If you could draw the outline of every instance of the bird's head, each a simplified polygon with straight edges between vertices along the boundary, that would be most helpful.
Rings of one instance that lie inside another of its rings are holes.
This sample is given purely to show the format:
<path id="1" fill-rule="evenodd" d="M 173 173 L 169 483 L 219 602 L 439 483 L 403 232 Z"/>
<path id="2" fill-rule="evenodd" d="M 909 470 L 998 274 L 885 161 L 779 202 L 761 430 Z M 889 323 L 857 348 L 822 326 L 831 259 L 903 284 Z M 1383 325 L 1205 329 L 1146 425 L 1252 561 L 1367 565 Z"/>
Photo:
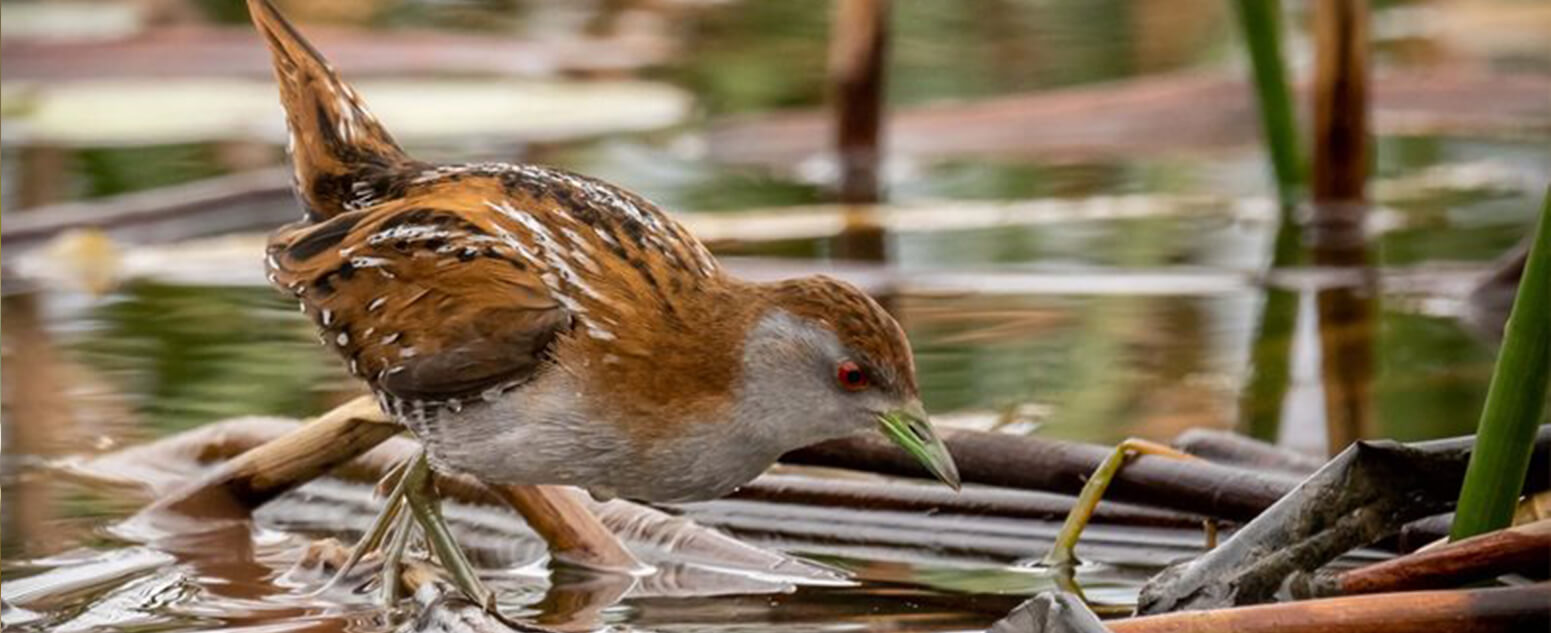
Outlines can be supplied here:
<path id="1" fill-rule="evenodd" d="M 933 428 L 919 398 L 912 353 L 902 328 L 883 308 L 856 287 L 833 278 L 818 276 L 769 284 L 763 288 L 766 297 L 744 342 L 740 416 L 758 421 L 771 436 L 791 448 L 876 429 L 921 462 L 933 475 L 956 489 L 960 482 L 955 463 Z"/>

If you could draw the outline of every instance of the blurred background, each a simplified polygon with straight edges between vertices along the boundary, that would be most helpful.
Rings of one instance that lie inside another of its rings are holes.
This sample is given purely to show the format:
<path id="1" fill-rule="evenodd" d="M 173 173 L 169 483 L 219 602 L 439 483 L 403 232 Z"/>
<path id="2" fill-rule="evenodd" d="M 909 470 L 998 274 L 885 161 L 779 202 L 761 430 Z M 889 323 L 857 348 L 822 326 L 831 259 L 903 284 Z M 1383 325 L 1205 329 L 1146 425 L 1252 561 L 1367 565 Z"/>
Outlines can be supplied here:
<path id="1" fill-rule="evenodd" d="M 831 271 L 880 294 L 914 342 L 926 406 L 947 423 L 1111 444 L 1128 436 L 1166 440 L 1189 428 L 1232 429 L 1318 456 L 1363 437 L 1432 438 L 1473 432 L 1492 367 L 1515 248 L 1528 233 L 1551 172 L 1551 3 L 1523 0 L 1374 1 L 1370 8 L 1372 166 L 1366 219 L 1339 246 L 1357 253 L 1354 266 L 1275 265 L 1279 209 L 1234 4 L 1223 0 L 896 0 L 883 20 L 884 56 L 868 71 L 868 39 L 836 27 L 837 3 L 826 0 L 337 0 L 276 0 L 411 152 L 425 161 L 519 161 L 554 165 L 608 180 L 644 195 L 679 217 L 739 271 L 758 278 Z M 311 416 L 359 391 L 292 304 L 263 284 L 262 233 L 299 214 L 282 167 L 284 128 L 268 60 L 238 0 L 0 1 L 0 225 L 4 232 L 4 559 L 44 556 L 103 538 L 96 528 L 139 502 L 102 498 L 28 469 L 58 456 L 106 451 L 236 415 Z M 1308 2 L 1286 2 L 1283 43 L 1301 119 L 1307 124 L 1312 55 Z M 1320 311 L 1320 292 L 1345 292 L 1357 310 Z M 1292 250 L 1320 248 L 1318 232 L 1283 243 Z M 861 165 L 837 160 L 837 144 L 851 146 Z"/>

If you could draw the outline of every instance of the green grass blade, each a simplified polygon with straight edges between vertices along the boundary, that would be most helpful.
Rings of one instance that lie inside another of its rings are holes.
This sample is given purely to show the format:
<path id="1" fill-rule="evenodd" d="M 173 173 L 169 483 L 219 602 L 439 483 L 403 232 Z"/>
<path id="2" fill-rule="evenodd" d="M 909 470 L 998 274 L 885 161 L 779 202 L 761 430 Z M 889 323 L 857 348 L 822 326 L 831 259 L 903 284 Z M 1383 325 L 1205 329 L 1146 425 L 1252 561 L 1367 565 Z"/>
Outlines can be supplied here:
<path id="1" fill-rule="evenodd" d="M 1538 425 L 1544 417 L 1548 387 L 1551 383 L 1551 188 L 1548 189 L 1535 235 L 1504 336 L 1478 429 L 1477 440 L 1462 487 L 1450 536 L 1456 540 L 1509 526 L 1525 478 Z"/>
<path id="2" fill-rule="evenodd" d="M 1283 209 L 1290 209 L 1302 198 L 1304 185 L 1304 170 L 1297 139 L 1297 127 L 1281 52 L 1280 33 L 1281 3 L 1277 0 L 1236 0 L 1237 12 L 1252 66 L 1262 125 L 1269 151 Z M 1285 215 L 1283 221 L 1291 221 Z"/>

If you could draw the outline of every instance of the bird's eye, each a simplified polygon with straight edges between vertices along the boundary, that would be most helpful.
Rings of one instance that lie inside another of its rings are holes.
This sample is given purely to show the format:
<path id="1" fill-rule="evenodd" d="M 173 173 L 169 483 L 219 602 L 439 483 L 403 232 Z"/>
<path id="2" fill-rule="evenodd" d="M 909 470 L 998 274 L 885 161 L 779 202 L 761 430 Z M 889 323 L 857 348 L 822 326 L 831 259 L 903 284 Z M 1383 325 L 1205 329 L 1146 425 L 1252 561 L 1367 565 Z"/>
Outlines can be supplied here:
<path id="1" fill-rule="evenodd" d="M 870 383 L 868 375 L 856 362 L 847 360 L 840 363 L 837 367 L 837 381 L 842 388 L 851 391 L 860 391 L 869 387 Z"/>

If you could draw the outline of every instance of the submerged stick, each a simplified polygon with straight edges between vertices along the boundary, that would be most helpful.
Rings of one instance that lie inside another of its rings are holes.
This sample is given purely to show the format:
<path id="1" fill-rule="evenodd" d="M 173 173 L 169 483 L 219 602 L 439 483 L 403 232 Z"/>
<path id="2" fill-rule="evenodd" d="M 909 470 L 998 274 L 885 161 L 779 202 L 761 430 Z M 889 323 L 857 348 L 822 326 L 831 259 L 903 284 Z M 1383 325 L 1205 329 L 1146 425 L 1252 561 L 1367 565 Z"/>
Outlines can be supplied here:
<path id="1" fill-rule="evenodd" d="M 1545 631 L 1551 624 L 1551 585 L 1542 584 L 1505 588 L 1377 594 L 1205 611 L 1189 611 L 1105 622 L 1113 633 L 1201 633 L 1231 631 L 1238 633 L 1464 633 L 1508 633 L 1524 631 Z"/>
<path id="2" fill-rule="evenodd" d="M 1181 433 L 1172 443 L 1174 447 L 1207 460 L 1246 468 L 1274 470 L 1292 475 L 1305 476 L 1314 472 L 1324 463 L 1324 459 L 1285 449 L 1241 434 L 1214 429 L 1196 428 Z"/>
<path id="3" fill-rule="evenodd" d="M 1297 477 L 1206 462 L 1186 462 L 1142 455 L 1118 473 L 1106 498 L 1243 522 L 1252 519 L 1300 484 Z M 962 481 L 1011 488 L 1078 494 L 1093 471 L 1112 451 L 1111 447 L 992 432 L 948 429 L 941 434 L 959 466 Z M 783 462 L 844 468 L 910 477 L 932 478 L 914 459 L 880 437 L 864 435 L 825 442 L 783 455 Z M 1542 427 L 1535 437 L 1526 491 L 1544 489 L 1551 479 L 1551 427 Z M 1456 476 L 1463 476 L 1463 467 L 1475 439 L 1468 436 L 1414 443 L 1408 446 L 1427 451 L 1454 451 L 1459 457 Z"/>
<path id="4" fill-rule="evenodd" d="M 1044 520 L 1061 520 L 1072 508 L 1075 500 L 1073 496 L 1036 491 L 975 487 L 954 491 L 942 486 L 913 486 L 891 481 L 863 481 L 766 474 L 741 487 L 727 498 L 734 499 L 820 506 L 836 506 L 857 509 L 958 514 Z M 1091 516 L 1094 523 L 1165 527 L 1192 528 L 1200 525 L 1203 517 L 1129 504 L 1103 501 Z"/>
<path id="5" fill-rule="evenodd" d="M 1321 203 L 1363 201 L 1369 167 L 1368 118 L 1368 3 L 1364 0 L 1317 0 L 1313 6 L 1315 35 L 1314 126 L 1315 142 L 1313 174 L 1313 192 L 1315 201 Z"/>
<path id="6" fill-rule="evenodd" d="M 1544 574 L 1551 565 L 1551 518 L 1485 534 L 1345 572 L 1318 581 L 1315 590 L 1321 593 L 1353 594 L 1450 587 L 1492 578 L 1503 574 L 1524 572 Z"/>
<path id="7" fill-rule="evenodd" d="M 1296 477 L 1236 468 L 1205 462 L 1187 462 L 1145 455 L 1128 464 L 1115 478 L 1107 498 L 1232 520 L 1248 521 L 1297 485 Z M 959 466 L 963 482 L 1023 489 L 1078 494 L 1093 471 L 1114 450 L 1109 447 L 1008 434 L 965 430 L 946 430 L 941 434 Z M 916 461 L 880 437 L 860 436 L 828 442 L 789 453 L 781 459 L 786 462 L 847 468 L 914 477 L 929 477 Z"/>
<path id="8" fill-rule="evenodd" d="M 156 525 L 159 519 L 175 515 L 200 517 L 245 515 L 270 500 L 359 457 L 401 432 L 401 427 L 387 418 L 368 396 L 351 401 L 302 426 L 240 454 L 197 483 L 156 501 L 136 518 Z M 501 491 L 497 496 L 526 518 L 532 528 L 547 542 L 557 560 L 593 569 L 623 571 L 640 569 L 641 564 L 578 498 L 562 488 L 534 487 L 527 491 Z M 474 488 L 473 497 L 482 496 L 484 486 L 469 478 L 437 476 L 437 486 Z M 397 460 L 390 458 L 380 464 L 382 473 Z"/>
<path id="9" fill-rule="evenodd" d="M 228 515 L 240 516 L 358 456 L 400 432 L 401 427 L 388 422 L 369 397 L 362 396 L 344 404 L 288 434 L 248 451 L 226 462 L 217 471 L 189 487 L 158 500 L 145 510 L 142 515 L 169 511 L 191 516 Z"/>
<path id="10" fill-rule="evenodd" d="M 579 491 L 561 486 L 491 486 L 490 490 L 506 504 L 521 514 L 533 530 L 540 534 L 549 545 L 556 559 L 575 565 L 602 571 L 630 572 L 643 570 L 647 568 L 627 550 L 612 531 L 590 510 Z"/>
<path id="11" fill-rule="evenodd" d="M 1308 239 L 1315 265 L 1351 271 L 1359 283 L 1320 289 L 1316 297 L 1328 444 L 1332 455 L 1358 439 L 1374 436 L 1374 405 L 1375 347 L 1378 314 L 1376 281 L 1371 271 L 1364 227 L 1367 214 L 1366 187 L 1370 161 L 1368 118 L 1368 3 L 1364 0 L 1317 0 L 1313 5 L 1315 38 L 1313 194 L 1314 203 Z"/>
<path id="12" fill-rule="evenodd" d="M 1358 442 L 1342 453 L 1217 548 L 1196 559 L 1170 567 L 1154 576 L 1142 589 L 1138 598 L 1138 613 L 1164 613 L 1187 609 L 1208 609 L 1269 602 L 1291 574 L 1315 570 L 1345 552 L 1397 532 L 1404 523 L 1447 510 L 1462 479 L 1472 445 L 1452 440 L 1407 444 L 1390 441 Z M 1551 428 L 1545 428 L 1540 437 L 1551 435 Z"/>
<path id="13" fill-rule="evenodd" d="M 838 195 L 840 201 L 846 203 L 876 203 L 881 198 L 880 163 L 882 158 L 881 141 L 883 122 L 884 75 L 888 36 L 889 0 L 837 0 L 829 54 L 829 70 L 834 112 L 834 139 L 839 165 Z"/>
<path id="14" fill-rule="evenodd" d="M 603 537 L 617 543 L 622 535 L 645 547 L 672 551 L 675 557 L 706 561 L 719 566 L 734 566 L 820 581 L 838 580 L 834 573 L 733 538 L 713 529 L 680 519 L 649 507 L 621 500 L 598 504 L 573 489 L 543 485 L 512 495 L 464 475 L 435 475 L 436 487 L 443 498 L 473 503 L 488 503 L 509 497 L 540 518 L 528 522 L 550 545 L 552 555 L 575 566 L 604 571 L 634 573 L 642 568 L 635 557 L 621 543 L 615 553 Z M 135 470 L 137 463 L 180 455 L 185 459 L 204 462 L 227 459 L 278 440 L 299 429 L 295 421 L 272 418 L 241 418 L 209 425 L 77 465 L 78 474 L 97 480 Z M 418 450 L 419 444 L 405 437 L 393 437 L 332 471 L 333 475 L 348 480 L 371 482 L 379 479 Z M 144 474 L 140 479 L 153 480 L 161 471 Z"/>

